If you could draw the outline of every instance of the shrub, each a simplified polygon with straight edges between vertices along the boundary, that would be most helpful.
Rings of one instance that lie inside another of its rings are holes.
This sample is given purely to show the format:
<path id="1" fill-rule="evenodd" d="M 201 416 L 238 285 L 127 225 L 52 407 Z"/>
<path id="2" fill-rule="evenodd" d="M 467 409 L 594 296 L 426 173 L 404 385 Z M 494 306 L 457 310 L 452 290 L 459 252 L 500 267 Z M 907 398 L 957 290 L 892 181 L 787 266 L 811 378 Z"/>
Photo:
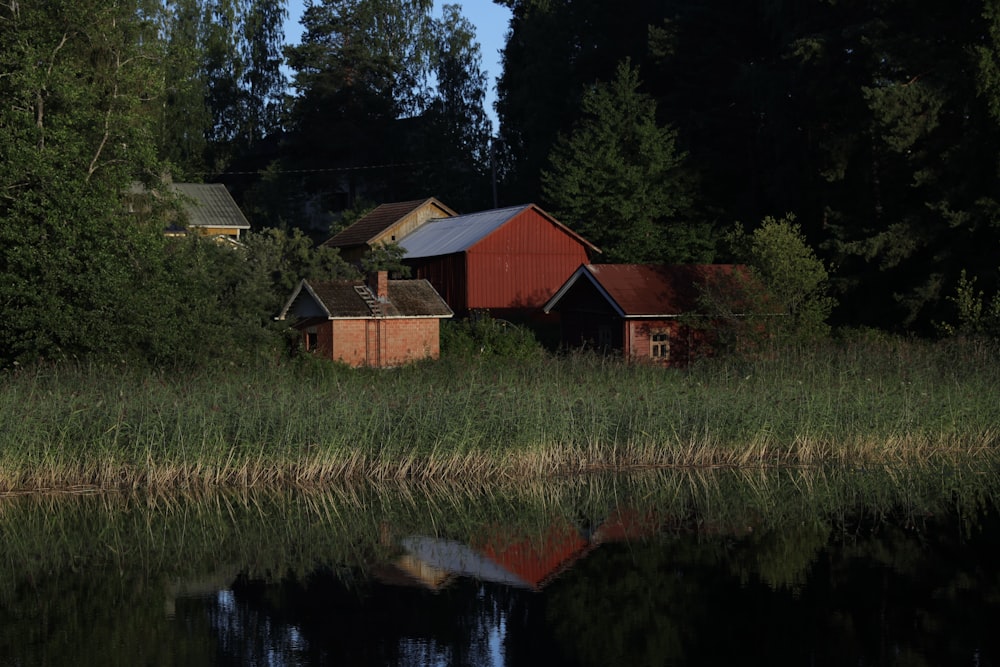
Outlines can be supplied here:
<path id="1" fill-rule="evenodd" d="M 543 348 L 529 329 L 501 319 L 497 319 L 486 313 L 480 313 L 466 319 L 444 322 L 441 331 L 441 346 L 443 355 L 464 357 L 481 356 L 491 356 L 522 359 L 538 358 L 544 354 Z"/>

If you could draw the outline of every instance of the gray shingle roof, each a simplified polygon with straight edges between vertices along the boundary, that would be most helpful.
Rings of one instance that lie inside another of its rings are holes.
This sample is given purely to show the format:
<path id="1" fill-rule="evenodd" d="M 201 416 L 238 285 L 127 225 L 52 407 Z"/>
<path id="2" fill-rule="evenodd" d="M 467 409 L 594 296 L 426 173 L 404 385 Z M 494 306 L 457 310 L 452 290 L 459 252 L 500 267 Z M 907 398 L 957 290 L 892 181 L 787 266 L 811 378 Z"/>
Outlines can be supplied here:
<path id="1" fill-rule="evenodd" d="M 406 318 L 421 317 L 449 318 L 454 314 L 430 283 L 425 280 L 389 280 L 387 284 L 387 297 L 385 301 L 375 301 L 364 280 L 329 281 L 313 282 L 302 280 L 276 319 L 282 320 L 291 317 L 321 317 L 329 319 L 348 319 L 372 317 Z"/>
<path id="2" fill-rule="evenodd" d="M 249 229 L 250 225 L 226 188 L 224 184 L 202 184 L 174 183 L 170 187 L 184 197 L 183 207 L 189 216 L 188 221 L 189 226 L 202 227 L 225 227 L 243 229 Z"/>

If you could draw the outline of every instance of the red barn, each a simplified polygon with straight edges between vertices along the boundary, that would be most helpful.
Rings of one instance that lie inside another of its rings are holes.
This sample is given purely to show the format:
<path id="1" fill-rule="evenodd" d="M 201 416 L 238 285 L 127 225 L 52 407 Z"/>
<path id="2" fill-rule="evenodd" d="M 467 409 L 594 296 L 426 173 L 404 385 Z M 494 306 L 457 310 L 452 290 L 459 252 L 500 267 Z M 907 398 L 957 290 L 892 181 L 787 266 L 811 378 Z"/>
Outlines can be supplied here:
<path id="1" fill-rule="evenodd" d="M 731 275 L 737 268 L 732 265 L 659 265 L 608 264 L 581 266 L 543 307 L 544 312 L 559 312 L 563 344 L 572 347 L 591 347 L 604 351 L 619 351 L 625 359 L 649 361 L 668 366 L 678 366 L 710 351 L 707 328 L 690 326 L 689 319 L 698 316 L 701 287 L 720 277 Z"/>
<path id="2" fill-rule="evenodd" d="M 589 261 L 591 254 L 600 252 L 598 248 L 533 204 L 529 204 L 440 219 L 430 220 L 398 242 L 406 252 L 403 261 L 410 266 L 414 277 L 428 280 L 456 313 L 466 314 L 475 310 L 487 310 L 499 316 L 518 315 L 537 312 L 579 266 Z"/>

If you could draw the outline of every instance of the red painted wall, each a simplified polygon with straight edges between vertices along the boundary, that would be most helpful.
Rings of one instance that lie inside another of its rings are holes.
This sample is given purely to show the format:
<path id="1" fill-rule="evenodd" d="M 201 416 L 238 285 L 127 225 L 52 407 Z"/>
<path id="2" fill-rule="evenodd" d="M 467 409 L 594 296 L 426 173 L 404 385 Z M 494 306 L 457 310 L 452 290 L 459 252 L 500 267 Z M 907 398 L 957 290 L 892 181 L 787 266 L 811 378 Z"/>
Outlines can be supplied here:
<path id="1" fill-rule="evenodd" d="M 464 254 L 453 254 L 442 256 L 414 260 L 410 262 L 412 278 L 428 280 L 445 302 L 456 312 L 467 311 L 466 258 Z"/>
<path id="2" fill-rule="evenodd" d="M 589 261 L 585 246 L 530 207 L 515 217 L 471 248 L 463 255 L 454 255 L 416 260 L 413 264 L 415 276 L 429 281 L 454 311 L 464 314 L 470 310 L 485 309 L 497 312 L 538 310 L 554 294 L 579 266 Z"/>
<path id="3" fill-rule="evenodd" d="M 473 247 L 467 252 L 468 304 L 469 309 L 540 309 L 545 303 L 580 266 L 588 261 L 585 246 L 533 209 L 527 209 Z"/>
<path id="4" fill-rule="evenodd" d="M 624 332 L 623 354 L 626 359 L 652 363 L 670 367 L 682 367 L 701 357 L 711 356 L 712 352 L 708 332 L 681 323 L 674 319 L 661 320 L 623 320 Z M 669 337 L 669 356 L 665 358 L 655 358 L 651 356 L 651 337 L 653 332 L 666 332 Z"/>

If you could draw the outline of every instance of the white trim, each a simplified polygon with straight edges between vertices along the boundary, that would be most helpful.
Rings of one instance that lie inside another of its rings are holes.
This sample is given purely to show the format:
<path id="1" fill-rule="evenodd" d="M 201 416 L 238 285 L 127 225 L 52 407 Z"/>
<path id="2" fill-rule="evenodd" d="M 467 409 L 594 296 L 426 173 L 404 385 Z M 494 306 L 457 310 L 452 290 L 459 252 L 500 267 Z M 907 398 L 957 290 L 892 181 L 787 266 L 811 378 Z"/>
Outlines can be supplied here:
<path id="1" fill-rule="evenodd" d="M 282 321 L 286 319 L 289 311 L 304 288 L 309 296 L 319 308 L 327 315 L 328 319 L 332 319 L 332 315 L 323 303 L 308 284 L 306 280 L 302 279 L 296 287 L 291 296 L 286 302 L 279 315 L 274 318 L 277 321 Z"/>
<path id="2" fill-rule="evenodd" d="M 603 287 L 590 271 L 589 265 L 585 264 L 580 266 L 566 282 L 549 300 L 543 307 L 543 311 L 547 314 L 554 308 L 581 276 L 585 276 L 604 298 L 613 308 L 619 317 L 625 319 L 629 317 L 619 305 Z"/>

